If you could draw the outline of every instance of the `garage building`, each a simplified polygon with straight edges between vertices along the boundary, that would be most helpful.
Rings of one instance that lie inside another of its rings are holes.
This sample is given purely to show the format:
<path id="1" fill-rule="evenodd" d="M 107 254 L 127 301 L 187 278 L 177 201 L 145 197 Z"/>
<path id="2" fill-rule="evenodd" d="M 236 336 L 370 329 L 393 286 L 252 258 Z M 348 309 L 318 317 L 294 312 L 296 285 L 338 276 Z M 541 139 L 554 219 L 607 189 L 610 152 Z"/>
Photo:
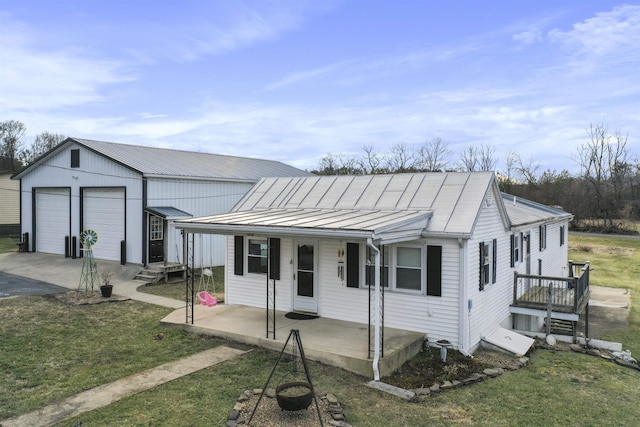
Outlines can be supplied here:
<path id="1" fill-rule="evenodd" d="M 277 161 L 165 149 L 72 138 L 68 138 L 27 167 L 15 174 L 12 178 L 20 181 L 21 232 L 30 235 L 27 250 L 69 256 L 81 256 L 79 236 L 82 230 L 91 229 L 98 233 L 98 242 L 93 248 L 95 258 L 147 265 L 152 262 L 182 262 L 182 245 L 179 233 L 172 225 L 173 220 L 217 214 L 229 211 L 261 177 L 305 176 L 309 173 Z M 224 242 L 221 236 L 197 236 L 199 259 L 195 260 L 197 265 L 223 265 Z"/>

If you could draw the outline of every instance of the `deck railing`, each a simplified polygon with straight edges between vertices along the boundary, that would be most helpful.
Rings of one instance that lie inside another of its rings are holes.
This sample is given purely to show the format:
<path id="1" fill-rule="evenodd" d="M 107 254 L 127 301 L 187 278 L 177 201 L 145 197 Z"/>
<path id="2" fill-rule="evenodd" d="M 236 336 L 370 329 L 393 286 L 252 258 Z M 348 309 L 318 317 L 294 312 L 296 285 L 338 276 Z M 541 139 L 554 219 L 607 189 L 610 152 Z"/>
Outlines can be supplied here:
<path id="1" fill-rule="evenodd" d="M 589 262 L 577 263 L 570 261 L 569 266 L 569 277 L 558 277 L 521 274 L 514 271 L 513 305 L 561 312 L 580 313 L 584 307 L 589 294 Z"/>

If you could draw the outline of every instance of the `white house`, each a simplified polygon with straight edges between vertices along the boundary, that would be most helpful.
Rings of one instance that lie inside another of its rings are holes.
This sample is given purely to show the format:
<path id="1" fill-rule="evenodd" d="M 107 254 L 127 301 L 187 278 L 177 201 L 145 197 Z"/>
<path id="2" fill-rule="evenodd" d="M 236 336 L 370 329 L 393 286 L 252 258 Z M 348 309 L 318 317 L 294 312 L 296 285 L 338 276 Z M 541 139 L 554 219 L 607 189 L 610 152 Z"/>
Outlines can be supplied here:
<path id="1" fill-rule="evenodd" d="M 229 211 L 260 178 L 272 176 L 309 176 L 309 173 L 277 161 L 174 150 L 69 138 L 12 177 L 20 180 L 21 233 L 29 233 L 29 250 L 71 256 L 81 255 L 79 237 L 82 230 L 91 229 L 98 233 L 98 241 L 94 248 L 95 258 L 144 264 L 161 261 L 182 262 L 182 242 L 178 233 L 171 225 L 175 219 Z M 224 261 L 223 253 L 224 239 L 219 236 L 201 236 L 196 242 L 199 255 L 196 261 L 198 265 L 221 265 Z"/>
<path id="2" fill-rule="evenodd" d="M 270 291 L 275 310 L 309 313 L 324 317 L 372 325 L 377 329 L 387 327 L 422 332 L 432 341 L 445 339 L 463 352 L 474 352 L 483 337 L 500 327 L 511 328 L 513 320 L 509 309 L 513 300 L 514 272 L 567 277 L 567 226 L 573 216 L 559 208 L 548 207 L 500 193 L 495 174 L 487 172 L 465 173 L 430 173 L 364 176 L 324 176 L 262 179 L 229 213 L 177 221 L 177 227 L 189 233 L 211 233 L 227 235 L 225 295 L 227 304 L 266 307 Z"/>

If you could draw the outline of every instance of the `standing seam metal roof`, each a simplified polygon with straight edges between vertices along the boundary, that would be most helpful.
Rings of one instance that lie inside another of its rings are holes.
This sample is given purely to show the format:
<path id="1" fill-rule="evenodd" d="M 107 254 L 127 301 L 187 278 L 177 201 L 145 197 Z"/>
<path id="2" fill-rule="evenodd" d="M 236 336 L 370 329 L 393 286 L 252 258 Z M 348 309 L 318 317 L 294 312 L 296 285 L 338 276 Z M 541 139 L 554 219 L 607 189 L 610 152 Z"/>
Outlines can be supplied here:
<path id="1" fill-rule="evenodd" d="M 285 176 L 290 177 L 311 176 L 310 173 L 278 161 L 196 152 L 124 144 L 76 138 L 68 138 L 45 155 L 16 175 L 23 175 L 45 158 L 51 152 L 58 151 L 64 146 L 75 143 L 125 166 L 146 176 L 162 176 L 182 178 L 240 180 L 255 182 L 264 177 Z"/>

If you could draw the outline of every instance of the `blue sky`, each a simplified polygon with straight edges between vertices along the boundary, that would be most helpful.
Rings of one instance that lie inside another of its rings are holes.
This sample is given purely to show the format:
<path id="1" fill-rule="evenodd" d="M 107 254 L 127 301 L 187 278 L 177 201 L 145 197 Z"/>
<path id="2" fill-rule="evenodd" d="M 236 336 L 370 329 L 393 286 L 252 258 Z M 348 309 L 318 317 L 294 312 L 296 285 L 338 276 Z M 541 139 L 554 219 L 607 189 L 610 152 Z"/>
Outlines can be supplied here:
<path id="1" fill-rule="evenodd" d="M 47 131 L 91 139 L 279 160 L 301 168 L 314 169 L 326 153 L 362 157 L 365 144 L 383 152 L 399 142 L 414 148 L 437 136 L 455 153 L 481 143 L 494 146 L 500 169 L 509 150 L 540 163 L 544 169 L 575 169 L 572 153 L 587 140 L 586 128 L 593 122 L 627 134 L 630 152 L 640 155 L 640 3 L 601 0 L 407 1 L 354 0 L 350 1 L 231 1 L 100 1 L 0 0 L 0 120 L 18 119 L 27 125 L 26 145 L 38 132 Z"/>

